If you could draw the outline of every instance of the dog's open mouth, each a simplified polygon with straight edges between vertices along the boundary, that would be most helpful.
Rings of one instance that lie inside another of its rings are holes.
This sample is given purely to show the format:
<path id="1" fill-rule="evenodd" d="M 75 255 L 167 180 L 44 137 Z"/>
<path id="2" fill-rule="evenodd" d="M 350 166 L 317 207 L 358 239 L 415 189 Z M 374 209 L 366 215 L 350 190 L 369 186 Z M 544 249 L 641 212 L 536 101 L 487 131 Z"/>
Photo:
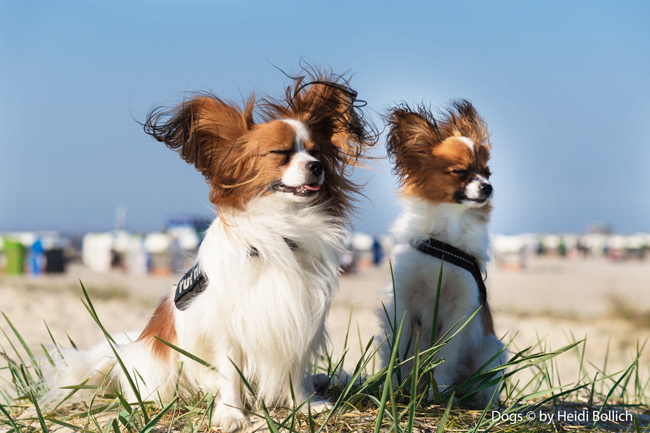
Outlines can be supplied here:
<path id="1" fill-rule="evenodd" d="M 286 193 L 291 193 L 296 196 L 308 196 L 316 194 L 321 188 L 321 184 L 314 182 L 313 183 L 305 184 L 297 187 L 293 187 L 285 185 L 281 183 L 276 183 L 271 187 L 275 191 Z"/>

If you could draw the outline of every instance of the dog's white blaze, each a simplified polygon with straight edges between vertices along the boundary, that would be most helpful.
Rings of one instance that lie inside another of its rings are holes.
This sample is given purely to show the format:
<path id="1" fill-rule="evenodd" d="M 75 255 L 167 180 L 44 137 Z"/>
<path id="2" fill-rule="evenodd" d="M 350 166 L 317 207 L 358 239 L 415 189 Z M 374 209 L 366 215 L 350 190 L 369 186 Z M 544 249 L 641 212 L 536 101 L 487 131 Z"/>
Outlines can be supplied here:
<path id="1" fill-rule="evenodd" d="M 288 168 L 286 169 L 282 178 L 282 183 L 288 186 L 295 187 L 300 186 L 306 183 L 310 172 L 306 167 L 307 163 L 313 161 L 317 161 L 317 159 L 306 152 L 302 151 L 292 155 Z M 322 173 L 318 182 L 322 182 L 324 176 Z"/>
<path id="2" fill-rule="evenodd" d="M 474 153 L 474 141 L 466 137 L 458 137 L 459 139 L 460 140 L 468 146 L 472 152 L 473 155 Z"/>
<path id="3" fill-rule="evenodd" d="M 473 180 L 473 181 L 469 183 L 465 189 L 465 193 L 468 198 L 471 199 L 477 199 L 479 198 L 481 194 L 480 189 L 480 181 L 476 180 Z"/>
<path id="4" fill-rule="evenodd" d="M 480 189 L 481 184 L 490 183 L 486 178 L 482 176 L 477 174 L 474 180 L 467 185 L 465 192 L 468 198 L 473 199 L 480 199 L 483 195 Z"/>
<path id="5" fill-rule="evenodd" d="M 304 151 L 304 141 L 309 138 L 309 133 L 304 123 L 294 119 L 281 119 L 286 123 L 292 126 L 296 134 L 296 138 L 294 142 L 294 148 L 296 152 Z"/>
<path id="6" fill-rule="evenodd" d="M 475 176 L 480 182 L 487 183 L 489 184 L 489 180 L 483 176 L 479 174 L 476 174 Z"/>

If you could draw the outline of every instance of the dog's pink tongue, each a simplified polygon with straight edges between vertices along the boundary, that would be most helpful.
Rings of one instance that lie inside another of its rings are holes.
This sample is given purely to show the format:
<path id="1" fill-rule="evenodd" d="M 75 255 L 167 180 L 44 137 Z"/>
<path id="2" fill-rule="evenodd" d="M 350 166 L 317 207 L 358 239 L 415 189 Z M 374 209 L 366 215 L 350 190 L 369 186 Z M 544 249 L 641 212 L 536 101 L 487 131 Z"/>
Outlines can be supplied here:
<path id="1" fill-rule="evenodd" d="M 303 186 L 305 188 L 309 190 L 317 191 L 320 190 L 321 186 L 321 185 L 317 183 L 312 183 L 314 184 L 307 184 Z"/>

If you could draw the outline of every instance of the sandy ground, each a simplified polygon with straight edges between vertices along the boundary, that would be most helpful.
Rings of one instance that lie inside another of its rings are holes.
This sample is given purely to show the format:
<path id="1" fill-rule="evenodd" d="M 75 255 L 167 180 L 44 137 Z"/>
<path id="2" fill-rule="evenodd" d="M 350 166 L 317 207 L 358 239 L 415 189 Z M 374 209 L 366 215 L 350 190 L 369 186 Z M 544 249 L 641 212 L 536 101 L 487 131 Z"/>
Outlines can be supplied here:
<path id="1" fill-rule="evenodd" d="M 613 263 L 600 259 L 567 261 L 554 258 L 532 259 L 526 271 L 510 271 L 490 267 L 488 280 L 489 298 L 494 313 L 497 332 L 508 339 L 518 333 L 513 346 L 521 348 L 536 344 L 538 336 L 544 340 L 547 348 L 557 349 L 573 339 L 588 338 L 584 359 L 602 368 L 608 343 L 611 338 L 607 371 L 613 372 L 630 365 L 638 338 L 642 341 L 650 335 L 650 262 Z M 80 301 L 79 278 L 83 281 L 90 294 L 102 322 L 110 333 L 140 329 L 144 326 L 158 299 L 168 293 L 179 277 L 128 276 L 116 271 L 106 274 L 97 274 L 80 265 L 71 265 L 65 275 L 36 278 L 26 277 L 0 277 L 0 308 L 11 320 L 27 342 L 38 352 L 38 342 L 51 343 L 43 321 L 47 322 L 55 339 L 68 346 L 68 335 L 80 347 L 87 347 L 102 340 L 103 336 Z M 360 355 L 359 334 L 364 346 L 371 337 L 379 333 L 375 313 L 381 306 L 378 291 L 390 282 L 390 272 L 386 264 L 379 268 L 367 268 L 341 278 L 341 287 L 333 302 L 328 327 L 334 353 L 336 357 L 342 353 L 348 321 L 352 310 L 351 328 L 348 343 L 350 350 L 346 366 L 352 367 Z M 568 353 L 557 358 L 563 384 L 575 381 L 579 370 L 578 356 L 574 353 Z M 649 372 L 650 348 L 642 358 L 642 370 L 647 378 Z M 11 329 L 1 318 L 0 325 L 6 333 L 11 334 Z M 4 336 L 0 335 L 0 344 L 10 351 Z M 0 377 L 7 378 L 3 370 Z"/>

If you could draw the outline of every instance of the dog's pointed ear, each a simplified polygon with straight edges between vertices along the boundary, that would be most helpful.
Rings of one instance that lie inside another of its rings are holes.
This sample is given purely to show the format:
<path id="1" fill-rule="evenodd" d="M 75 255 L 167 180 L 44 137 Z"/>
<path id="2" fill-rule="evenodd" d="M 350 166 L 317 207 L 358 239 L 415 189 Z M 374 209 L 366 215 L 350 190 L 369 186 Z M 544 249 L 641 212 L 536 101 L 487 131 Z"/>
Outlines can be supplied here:
<path id="1" fill-rule="evenodd" d="M 306 121 L 314 130 L 327 130 L 331 128 L 331 143 L 340 150 L 349 164 L 355 164 L 359 158 L 363 157 L 365 150 L 376 142 L 376 134 L 372 135 L 371 127 L 366 121 L 360 108 L 364 103 L 358 105 L 357 92 L 349 87 L 347 82 L 316 82 L 310 86 L 305 98 L 312 101 L 312 108 Z"/>
<path id="2" fill-rule="evenodd" d="M 145 132 L 171 149 L 177 151 L 183 160 L 192 165 L 206 177 L 207 182 L 211 182 L 236 147 L 238 142 L 254 125 L 253 114 L 254 98 L 250 98 L 242 111 L 236 104 L 226 102 L 214 96 L 206 94 L 199 94 L 170 110 L 157 108 L 150 111 L 144 124 Z"/>
<path id="3" fill-rule="evenodd" d="M 433 147 L 442 142 L 442 135 L 435 117 L 425 106 L 419 106 L 415 111 L 407 105 L 403 104 L 391 110 L 387 118 L 389 130 L 387 138 L 387 149 L 389 157 L 394 161 L 394 172 L 403 179 L 416 167 L 420 166 L 424 157 L 431 155 Z"/>
<path id="4" fill-rule="evenodd" d="M 210 199 L 213 204 L 220 206 L 241 207 L 246 198 L 255 192 L 248 191 L 239 193 L 238 186 L 249 182 L 251 175 L 250 170 L 244 169 L 247 159 L 243 157 L 247 135 L 254 126 L 253 112 L 255 104 L 253 95 L 249 98 L 242 109 L 237 104 L 224 101 L 212 95 L 201 93 L 170 110 L 159 108 L 150 111 L 144 124 L 145 132 L 171 149 L 177 151 L 183 160 L 192 165 L 204 175 L 207 183 L 211 186 Z"/>
<path id="5" fill-rule="evenodd" d="M 452 101 L 450 105 L 447 109 L 445 118 L 441 122 L 440 129 L 444 134 L 452 136 L 462 136 L 467 137 L 491 149 L 488 130 L 484 121 L 469 101 L 462 99 Z"/>
<path id="6" fill-rule="evenodd" d="M 358 159 L 363 158 L 367 148 L 377 143 L 378 137 L 373 124 L 365 119 L 362 109 L 366 102 L 357 100 L 357 92 L 349 86 L 349 80 L 342 75 L 336 75 L 330 72 L 319 70 L 315 68 L 304 68 L 305 76 L 294 78 L 294 84 L 287 89 L 285 96 L 286 107 L 283 111 L 283 115 L 298 119 L 304 122 L 313 133 L 329 141 L 333 144 L 337 159 L 346 164 L 355 165 Z"/>

